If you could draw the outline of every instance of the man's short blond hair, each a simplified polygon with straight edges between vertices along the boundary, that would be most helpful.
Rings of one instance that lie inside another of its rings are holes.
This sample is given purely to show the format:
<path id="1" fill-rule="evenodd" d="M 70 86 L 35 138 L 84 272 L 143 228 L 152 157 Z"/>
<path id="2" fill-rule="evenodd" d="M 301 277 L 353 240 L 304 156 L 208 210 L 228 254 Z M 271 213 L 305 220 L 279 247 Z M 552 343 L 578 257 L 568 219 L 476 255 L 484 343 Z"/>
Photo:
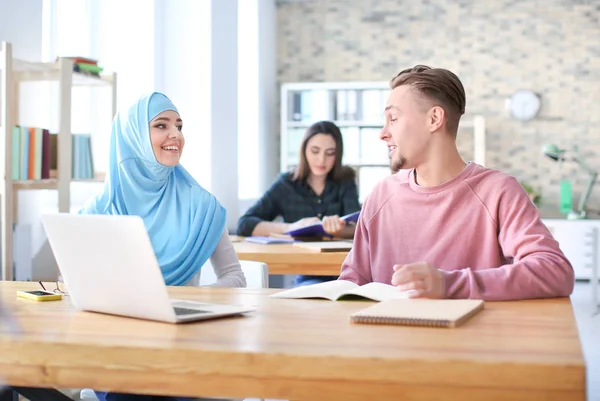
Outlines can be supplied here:
<path id="1" fill-rule="evenodd" d="M 465 113 L 466 97 L 464 88 L 460 80 L 455 74 L 448 70 L 439 68 L 433 68 L 423 65 L 417 65 L 413 67 L 404 70 L 390 80 L 390 87 L 393 89 L 405 85 L 409 86 L 430 103 L 430 107 L 437 106 L 444 108 L 446 119 L 446 128 L 451 133 L 456 134 L 461 116 Z"/>

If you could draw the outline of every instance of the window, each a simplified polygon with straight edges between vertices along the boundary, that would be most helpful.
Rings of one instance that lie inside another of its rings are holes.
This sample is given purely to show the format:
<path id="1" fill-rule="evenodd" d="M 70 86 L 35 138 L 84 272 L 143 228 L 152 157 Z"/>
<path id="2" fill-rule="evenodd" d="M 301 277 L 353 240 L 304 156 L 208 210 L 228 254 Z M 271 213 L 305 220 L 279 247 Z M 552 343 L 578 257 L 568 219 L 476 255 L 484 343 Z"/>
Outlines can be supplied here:
<path id="1" fill-rule="evenodd" d="M 259 179 L 259 131 L 259 70 L 259 19 L 258 0 L 246 0 L 238 2 L 238 195 L 240 199 L 252 199 L 260 196 Z"/>

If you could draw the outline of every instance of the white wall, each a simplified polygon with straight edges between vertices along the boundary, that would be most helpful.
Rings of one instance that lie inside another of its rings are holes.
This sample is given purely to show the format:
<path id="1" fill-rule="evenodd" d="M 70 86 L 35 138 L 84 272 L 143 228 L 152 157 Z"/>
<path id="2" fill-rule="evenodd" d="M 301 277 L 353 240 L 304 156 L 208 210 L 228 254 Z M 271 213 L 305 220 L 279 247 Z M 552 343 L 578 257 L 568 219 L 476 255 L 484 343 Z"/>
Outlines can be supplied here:
<path id="1" fill-rule="evenodd" d="M 276 27 L 277 21 L 275 0 L 246 0 L 239 5 L 240 30 L 238 34 L 239 40 L 238 113 L 239 122 L 238 143 L 239 215 L 243 214 L 269 187 L 277 176 L 279 171 L 277 124 L 278 112 L 276 70 Z"/>
<path id="2" fill-rule="evenodd" d="M 258 96 L 257 103 L 259 107 L 258 113 L 259 117 L 259 135 L 258 140 L 260 144 L 258 156 L 258 178 L 258 196 L 262 195 L 277 176 L 279 171 L 279 161 L 278 157 L 279 152 L 278 125 L 278 97 L 276 56 L 277 52 L 277 20 L 275 0 L 257 0 L 259 5 L 258 12 L 259 16 L 258 37 L 259 56 L 258 61 Z"/>
<path id="3" fill-rule="evenodd" d="M 210 54 L 211 66 L 210 106 L 211 114 L 211 143 L 210 147 L 211 155 L 210 171 L 211 175 L 211 191 L 220 201 L 227 210 L 227 227 L 233 234 L 236 228 L 239 214 L 238 182 L 238 78 L 238 0 L 212 0 L 211 14 L 211 50 Z"/>
<path id="4" fill-rule="evenodd" d="M 0 0 L 0 41 L 7 41 L 13 43 L 13 57 L 34 61 L 40 60 L 42 52 L 42 0 Z"/>
<path id="5" fill-rule="evenodd" d="M 42 33 L 44 22 L 42 16 L 43 0 L 0 0 L 0 41 L 10 42 L 12 46 L 13 57 L 31 61 L 41 61 L 43 53 Z M 44 261 L 46 257 L 37 257 L 44 254 L 43 249 L 45 238 L 40 219 L 45 204 L 50 200 L 57 203 L 57 194 L 50 191 L 20 191 L 17 196 L 18 213 L 17 220 L 19 224 L 29 227 L 32 257 L 34 257 L 33 274 L 44 278 L 48 276 L 45 270 L 48 266 Z M 18 124 L 34 126 L 48 126 L 51 122 L 52 111 L 55 106 L 51 98 L 51 86 L 45 83 L 26 83 L 19 86 L 19 107 Z M 52 264 L 48 269 L 52 270 Z"/>
<path id="6" fill-rule="evenodd" d="M 168 96 L 179 109 L 183 122 L 183 131 L 186 141 L 181 163 L 204 188 L 211 189 L 210 166 L 211 116 L 210 111 L 210 58 L 211 0 L 179 0 L 175 2 L 171 0 L 156 0 L 154 41 L 155 45 L 155 88 Z"/>
<path id="7" fill-rule="evenodd" d="M 237 0 L 181 0 L 175 1 L 155 0 L 155 79 L 156 89 L 168 95 L 178 108 L 183 120 L 183 130 L 186 140 L 186 145 L 181 162 L 200 184 L 215 195 L 227 210 L 227 228 L 234 229 L 238 219 L 237 129 Z"/>
<path id="8" fill-rule="evenodd" d="M 242 201 L 252 202 L 262 195 L 276 176 L 278 171 L 276 126 L 277 112 L 276 63 L 276 6 L 274 0 L 246 0 L 239 3 L 239 22 L 238 43 L 239 47 L 238 96 L 239 135 L 238 140 L 239 163 L 238 170 L 240 183 L 239 188 L 239 196 Z"/>

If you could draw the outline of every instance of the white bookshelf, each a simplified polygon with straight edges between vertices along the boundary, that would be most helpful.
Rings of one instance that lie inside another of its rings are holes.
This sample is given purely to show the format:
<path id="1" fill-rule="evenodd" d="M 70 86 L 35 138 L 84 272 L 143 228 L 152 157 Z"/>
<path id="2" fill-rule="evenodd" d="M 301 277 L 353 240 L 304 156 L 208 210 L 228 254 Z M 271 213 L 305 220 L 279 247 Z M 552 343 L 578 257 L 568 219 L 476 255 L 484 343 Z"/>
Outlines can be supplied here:
<path id="1" fill-rule="evenodd" d="M 70 195 L 72 182 L 103 182 L 102 174 L 88 180 L 72 180 L 72 135 L 71 128 L 72 88 L 76 86 L 97 87 L 110 87 L 112 91 L 112 117 L 116 112 L 116 73 L 103 74 L 99 77 L 73 71 L 73 60 L 68 58 L 59 58 L 56 63 L 38 63 L 25 61 L 13 58 L 11 43 L 1 42 L 0 47 L 0 136 L 0 153 L 5 160 L 0 165 L 0 206 L 1 242 L 0 246 L 2 275 L 2 280 L 13 280 L 13 230 L 18 214 L 17 204 L 18 192 L 22 190 L 58 190 L 58 212 L 70 212 Z M 58 82 L 59 106 L 60 111 L 57 144 L 57 178 L 38 180 L 12 180 L 12 127 L 19 124 L 19 95 L 21 83 L 33 81 L 46 82 Z"/>
<path id="2" fill-rule="evenodd" d="M 334 122 L 342 132 L 344 143 L 344 155 L 343 164 L 353 167 L 357 173 L 357 182 L 361 202 L 379 180 L 390 174 L 387 148 L 378 137 L 383 124 L 383 112 L 389 91 L 389 82 L 376 82 L 314 82 L 286 83 L 281 86 L 280 143 L 280 171 L 284 172 L 295 166 L 299 159 L 299 149 L 305 130 L 316 121 L 327 120 Z M 483 116 L 476 115 L 471 117 L 463 116 L 459 128 L 459 136 L 470 131 L 472 146 L 468 159 L 485 166 L 485 120 Z"/>

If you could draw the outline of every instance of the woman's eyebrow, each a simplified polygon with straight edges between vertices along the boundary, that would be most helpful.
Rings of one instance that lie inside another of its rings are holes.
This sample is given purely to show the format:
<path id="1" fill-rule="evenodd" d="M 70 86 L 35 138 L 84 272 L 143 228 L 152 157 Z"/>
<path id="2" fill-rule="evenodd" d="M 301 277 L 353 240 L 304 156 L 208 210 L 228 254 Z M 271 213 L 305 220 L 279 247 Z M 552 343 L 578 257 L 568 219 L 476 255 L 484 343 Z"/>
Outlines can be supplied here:
<path id="1" fill-rule="evenodd" d="M 160 121 L 165 121 L 170 122 L 171 120 L 170 118 L 166 117 L 159 117 L 154 120 L 155 122 Z M 178 122 L 182 122 L 182 120 L 183 119 L 179 118 L 175 121 Z"/>

